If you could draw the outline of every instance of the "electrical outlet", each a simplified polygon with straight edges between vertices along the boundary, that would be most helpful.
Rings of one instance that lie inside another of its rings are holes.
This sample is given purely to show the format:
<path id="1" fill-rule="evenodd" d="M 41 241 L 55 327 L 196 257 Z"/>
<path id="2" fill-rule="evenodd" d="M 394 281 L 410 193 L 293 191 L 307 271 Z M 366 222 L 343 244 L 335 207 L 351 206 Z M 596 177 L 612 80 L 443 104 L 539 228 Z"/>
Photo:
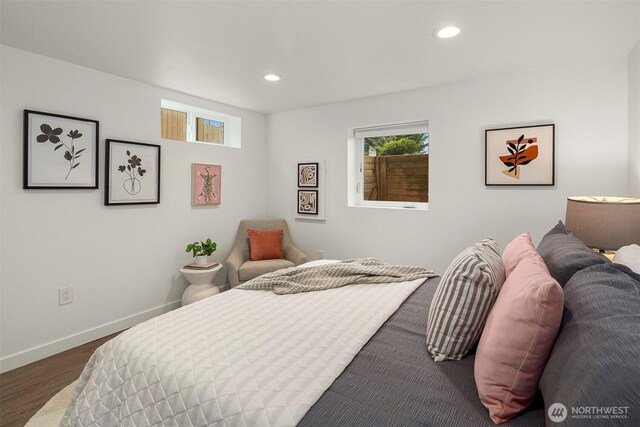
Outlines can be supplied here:
<path id="1" fill-rule="evenodd" d="M 320 260 L 324 259 L 325 257 L 325 251 L 323 250 L 318 250 L 317 253 L 317 259 Z"/>
<path id="2" fill-rule="evenodd" d="M 73 288 L 71 287 L 66 287 L 62 288 L 59 288 L 59 305 L 64 305 L 69 304 L 73 302 Z"/>

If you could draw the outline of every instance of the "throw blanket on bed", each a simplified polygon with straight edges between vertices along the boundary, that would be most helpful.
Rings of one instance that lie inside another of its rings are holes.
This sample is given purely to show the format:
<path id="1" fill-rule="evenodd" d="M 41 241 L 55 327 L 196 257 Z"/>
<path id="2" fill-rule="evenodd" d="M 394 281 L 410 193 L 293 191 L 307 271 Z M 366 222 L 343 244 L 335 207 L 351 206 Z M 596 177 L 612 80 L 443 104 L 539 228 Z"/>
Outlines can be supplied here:
<path id="1" fill-rule="evenodd" d="M 279 295 L 331 289 L 353 284 L 393 283 L 421 279 L 425 279 L 436 276 L 434 272 L 421 267 L 396 265 L 387 264 L 378 259 L 372 258 L 349 260 L 317 266 L 300 268 L 294 267 L 280 270 L 262 275 L 234 288 L 236 289 L 255 290 L 263 290 L 272 291 Z"/>
<path id="2" fill-rule="evenodd" d="M 320 292 L 308 292 L 291 295 L 276 295 L 270 292 L 227 291 L 162 315 L 129 329 L 96 350 L 83 371 L 62 421 L 61 426 L 269 426 L 295 426 L 371 337 L 424 280 L 420 279 L 409 282 L 347 286 Z"/>

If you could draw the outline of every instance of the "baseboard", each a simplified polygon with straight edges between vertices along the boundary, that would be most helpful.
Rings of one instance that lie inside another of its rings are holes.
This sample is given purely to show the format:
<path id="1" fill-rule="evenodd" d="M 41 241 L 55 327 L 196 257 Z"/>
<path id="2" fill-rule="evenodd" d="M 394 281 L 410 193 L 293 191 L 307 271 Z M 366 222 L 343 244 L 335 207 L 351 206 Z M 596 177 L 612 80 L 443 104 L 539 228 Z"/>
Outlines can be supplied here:
<path id="1" fill-rule="evenodd" d="M 35 347 L 7 356 L 0 358 L 0 373 L 3 373 L 75 347 L 134 326 L 142 322 L 177 308 L 181 306 L 181 301 L 177 300 L 172 302 L 96 327 Z"/>

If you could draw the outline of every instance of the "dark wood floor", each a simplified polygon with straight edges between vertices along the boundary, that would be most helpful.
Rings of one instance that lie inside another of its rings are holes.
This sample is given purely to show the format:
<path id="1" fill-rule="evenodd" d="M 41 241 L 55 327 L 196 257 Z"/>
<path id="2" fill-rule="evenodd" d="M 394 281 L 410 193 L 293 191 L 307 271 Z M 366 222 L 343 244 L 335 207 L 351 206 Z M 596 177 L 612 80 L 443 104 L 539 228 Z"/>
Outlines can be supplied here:
<path id="1" fill-rule="evenodd" d="M 0 427 L 21 427 L 52 397 L 58 392 L 79 377 L 84 366 L 96 348 L 120 333 L 116 333 L 22 367 L 0 374 Z"/>

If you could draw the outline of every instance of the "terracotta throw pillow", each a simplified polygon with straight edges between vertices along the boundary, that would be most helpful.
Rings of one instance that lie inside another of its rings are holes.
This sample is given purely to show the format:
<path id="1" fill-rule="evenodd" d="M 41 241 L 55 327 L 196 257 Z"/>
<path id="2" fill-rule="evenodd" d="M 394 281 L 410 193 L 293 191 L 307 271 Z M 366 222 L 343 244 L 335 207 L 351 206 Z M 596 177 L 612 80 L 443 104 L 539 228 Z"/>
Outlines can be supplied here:
<path id="1" fill-rule="evenodd" d="M 505 275 L 508 279 L 509 276 L 520 262 L 525 258 L 529 256 L 537 253 L 537 252 L 532 242 L 529 232 L 525 232 L 514 239 L 506 246 L 502 256 L 504 264 Z"/>
<path id="2" fill-rule="evenodd" d="M 273 259 L 283 259 L 283 249 L 282 245 L 283 235 L 283 230 L 266 230 L 248 229 L 247 231 L 250 242 L 250 260 L 255 261 Z"/>
<path id="3" fill-rule="evenodd" d="M 562 320 L 564 297 L 562 288 L 550 275 L 541 257 L 536 254 L 524 259 L 519 263 L 505 282 L 489 315 L 477 349 L 474 370 L 475 381 L 481 401 L 488 410 L 492 421 L 499 425 L 514 417 L 532 403 L 537 392 L 539 382 L 550 354 Z"/>

